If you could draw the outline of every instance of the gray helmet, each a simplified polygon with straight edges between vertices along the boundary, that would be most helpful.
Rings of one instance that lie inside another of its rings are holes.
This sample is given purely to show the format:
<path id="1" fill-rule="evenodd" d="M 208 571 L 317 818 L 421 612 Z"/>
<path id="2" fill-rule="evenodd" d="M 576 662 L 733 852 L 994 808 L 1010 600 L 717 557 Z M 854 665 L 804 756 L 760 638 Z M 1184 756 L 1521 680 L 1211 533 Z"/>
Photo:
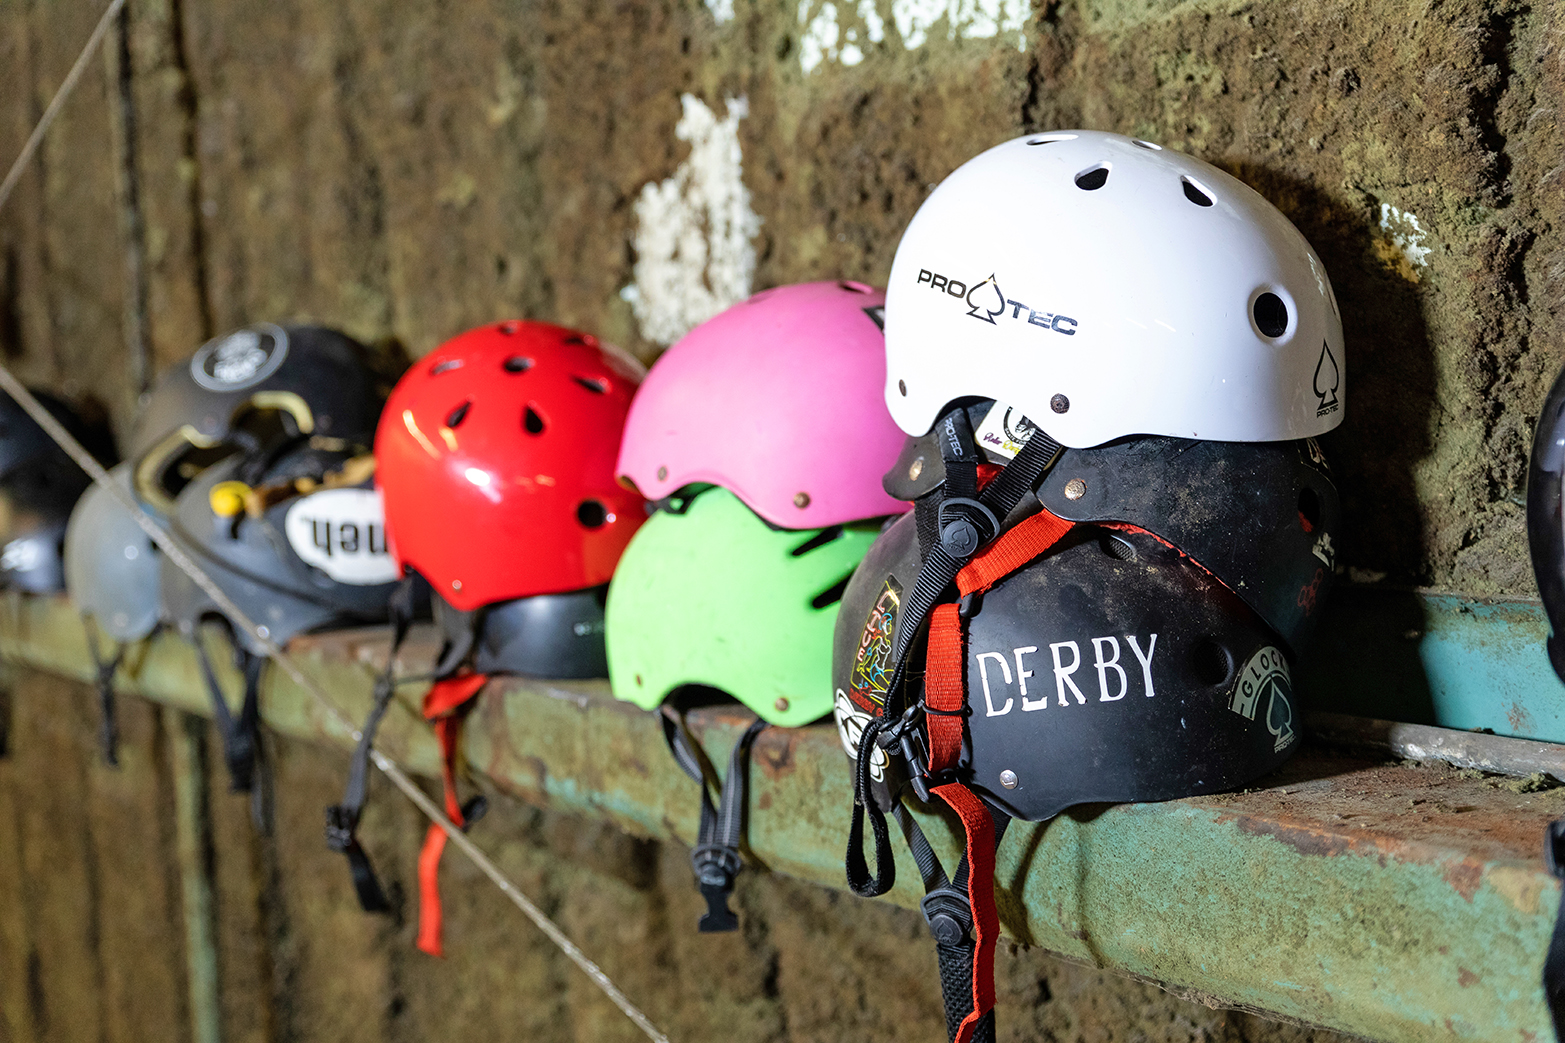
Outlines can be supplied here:
<path id="1" fill-rule="evenodd" d="M 151 540 L 109 490 L 94 486 L 83 495 L 71 514 L 65 537 L 65 584 L 70 597 L 81 612 L 92 615 L 99 627 L 118 641 L 137 641 L 149 635 L 159 622 L 160 559 Z M 110 472 L 113 480 L 127 492 L 131 491 L 131 465 L 123 462 Z"/>
<path id="2" fill-rule="evenodd" d="M 283 417 L 288 434 L 340 439 L 346 443 L 369 446 L 384 396 L 369 365 L 367 348 L 345 335 L 327 328 L 256 323 L 217 337 L 162 377 L 135 425 L 129 453 L 136 466 L 132 481 L 138 496 L 157 511 L 169 513 L 179 489 L 192 473 L 235 448 L 259 460 L 267 448 L 267 436 L 245 431 L 243 421 L 252 411 L 273 410 Z"/>
<path id="3" fill-rule="evenodd" d="M 64 589 L 62 550 L 66 525 L 75 503 L 90 483 L 89 477 L 15 401 L 0 393 L 0 545 L 0 586 L 37 593 L 55 592 Z M 88 423 L 61 401 L 36 390 L 33 395 L 99 460 L 113 462 L 112 440 L 103 425 Z"/>
<path id="4" fill-rule="evenodd" d="M 295 448 L 267 467 L 255 489 L 234 480 L 246 461 L 237 455 L 217 463 L 193 479 L 180 494 L 169 524 L 171 533 L 231 599 L 280 645 L 299 634 L 328 627 L 383 622 L 398 570 L 389 552 L 378 494 L 368 487 L 368 478 L 355 485 L 337 484 L 351 455 L 304 445 Z M 223 613 L 185 573 L 163 560 L 161 600 L 163 618 L 190 636 L 203 618 Z M 260 655 L 264 650 L 255 636 L 235 628 L 236 640 L 249 652 Z"/>

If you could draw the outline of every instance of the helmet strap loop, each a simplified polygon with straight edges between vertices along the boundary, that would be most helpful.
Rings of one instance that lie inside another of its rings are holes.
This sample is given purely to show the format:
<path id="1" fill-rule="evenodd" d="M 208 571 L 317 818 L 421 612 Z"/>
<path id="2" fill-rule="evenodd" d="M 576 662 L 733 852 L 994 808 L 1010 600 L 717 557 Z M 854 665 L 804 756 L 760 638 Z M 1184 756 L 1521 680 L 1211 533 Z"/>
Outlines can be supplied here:
<path id="1" fill-rule="evenodd" d="M 413 576 L 410 572 L 399 584 L 387 603 L 392 624 L 392 639 L 384 670 L 375 683 L 372 706 L 362 728 L 350 762 L 350 771 L 342 802 L 326 809 L 326 840 L 329 847 L 347 857 L 356 894 L 362 909 L 367 912 L 388 912 L 390 905 L 367 854 L 357 840 L 356 831 L 366 801 L 370 754 L 379 725 L 388 708 L 396 687 L 395 666 L 399 650 L 409 630 L 413 616 Z"/>
<path id="2" fill-rule="evenodd" d="M 662 714 L 665 738 L 678 765 L 701 786 L 702 805 L 697 840 L 690 855 L 697 885 L 709 908 L 700 919 L 697 929 L 704 933 L 734 931 L 738 926 L 738 917 L 727 905 L 743 863 L 739 849 L 742 841 L 748 802 L 748 766 L 750 749 L 757 737 L 769 724 L 758 717 L 744 732 L 731 750 L 726 778 L 719 787 L 710 779 L 706 762 L 682 715 L 665 703 Z M 711 797 L 715 788 L 717 801 Z"/>
<path id="3" fill-rule="evenodd" d="M 95 680 L 100 712 L 100 743 L 106 765 L 117 768 L 117 720 L 113 679 L 124 658 L 127 648 L 125 642 L 116 642 L 116 650 L 112 658 L 106 660 L 103 655 L 95 623 L 84 612 L 82 616 L 89 652 L 95 666 Z"/>

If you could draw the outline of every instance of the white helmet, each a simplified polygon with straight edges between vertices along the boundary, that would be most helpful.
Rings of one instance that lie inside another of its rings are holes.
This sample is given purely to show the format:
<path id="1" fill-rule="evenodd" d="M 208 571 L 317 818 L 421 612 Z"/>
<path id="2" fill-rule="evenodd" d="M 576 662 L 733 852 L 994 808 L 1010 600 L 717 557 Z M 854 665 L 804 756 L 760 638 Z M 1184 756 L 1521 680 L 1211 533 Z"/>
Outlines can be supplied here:
<path id="1" fill-rule="evenodd" d="M 923 435 L 954 399 L 972 396 L 1000 400 L 1017 409 L 1065 446 L 1083 448 L 1137 433 L 1225 441 L 1291 440 L 1324 433 L 1341 422 L 1344 393 L 1342 324 L 1323 265 L 1298 230 L 1257 192 L 1207 163 L 1128 137 L 1089 130 L 1029 135 L 994 147 L 955 170 L 921 206 L 896 249 L 886 300 L 887 402 L 892 417 L 908 434 Z"/>

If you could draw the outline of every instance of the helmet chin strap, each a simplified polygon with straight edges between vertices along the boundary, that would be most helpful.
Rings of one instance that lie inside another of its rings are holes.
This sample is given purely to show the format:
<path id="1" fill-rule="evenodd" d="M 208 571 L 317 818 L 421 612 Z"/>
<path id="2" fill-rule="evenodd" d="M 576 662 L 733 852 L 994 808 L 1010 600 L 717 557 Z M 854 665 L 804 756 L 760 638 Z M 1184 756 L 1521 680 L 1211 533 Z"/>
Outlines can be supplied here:
<path id="1" fill-rule="evenodd" d="M 845 867 L 850 890 L 867 897 L 883 894 L 894 884 L 895 869 L 885 817 L 871 790 L 867 744 L 874 743 L 905 764 L 916 795 L 927 803 L 937 798 L 957 813 L 966 834 L 965 850 L 954 877 L 949 879 L 898 794 L 892 809 L 914 855 L 927 893 L 921 907 L 937 946 L 949 1037 L 955 1043 L 993 1043 L 993 963 L 999 928 L 993 893 L 995 853 L 1009 819 L 957 778 L 968 712 L 965 679 L 965 627 L 987 589 L 1054 546 L 1073 526 L 1043 510 L 1000 535 L 1001 522 L 1059 459 L 1064 449 L 1040 430 L 1036 431 L 1011 463 L 980 492 L 977 469 L 982 459 L 964 408 L 947 412 L 936 429 L 947 476 L 942 487 L 915 503 L 924 560 L 897 624 L 893 650 L 896 668 L 886 693 L 885 712 L 863 730 L 855 780 L 855 795 Z M 929 620 L 923 697 L 909 705 L 906 688 L 913 646 L 927 616 Z M 863 852 L 863 817 L 868 813 L 875 839 L 877 872 L 871 878 Z M 947 596 L 954 581 L 960 600 L 939 602 Z"/>

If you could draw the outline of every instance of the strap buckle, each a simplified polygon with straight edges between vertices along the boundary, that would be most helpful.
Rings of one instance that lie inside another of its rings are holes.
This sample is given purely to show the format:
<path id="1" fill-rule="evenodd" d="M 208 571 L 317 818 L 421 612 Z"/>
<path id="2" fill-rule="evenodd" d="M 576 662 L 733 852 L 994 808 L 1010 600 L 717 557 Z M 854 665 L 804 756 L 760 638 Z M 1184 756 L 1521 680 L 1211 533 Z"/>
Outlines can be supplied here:
<path id="1" fill-rule="evenodd" d="M 920 908 L 936 944 L 947 946 L 960 946 L 969 942 L 971 935 L 971 909 L 968 897 L 960 891 L 948 886 L 932 890 L 921 900 Z"/>
<path id="2" fill-rule="evenodd" d="M 947 498 L 940 504 L 937 516 L 937 525 L 941 547 L 954 561 L 967 561 L 985 544 L 992 540 L 1000 532 L 1000 523 L 992 510 L 978 500 L 961 497 Z"/>
<path id="3" fill-rule="evenodd" d="M 709 907 L 698 923 L 698 930 L 702 933 L 732 932 L 739 927 L 738 916 L 729 908 L 728 899 L 733 891 L 736 878 L 742 866 L 737 851 L 721 844 L 697 845 L 692 855 L 699 890 Z"/>

